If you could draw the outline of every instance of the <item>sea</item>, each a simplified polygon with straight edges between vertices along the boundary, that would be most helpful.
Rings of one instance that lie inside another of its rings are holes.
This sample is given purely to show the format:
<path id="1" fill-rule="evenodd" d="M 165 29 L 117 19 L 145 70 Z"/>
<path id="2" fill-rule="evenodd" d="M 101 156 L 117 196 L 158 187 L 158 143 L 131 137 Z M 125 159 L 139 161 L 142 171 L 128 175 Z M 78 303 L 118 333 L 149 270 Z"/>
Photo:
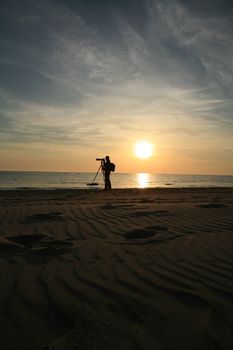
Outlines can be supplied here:
<path id="1" fill-rule="evenodd" d="M 0 171 L 0 190 L 13 189 L 84 189 L 100 189 L 104 187 L 103 175 L 102 173 L 80 172 L 57 172 L 5 171 Z M 112 187 L 117 189 L 132 188 L 169 188 L 213 187 L 233 187 L 233 176 L 217 175 L 196 175 L 174 174 L 163 174 L 141 173 L 112 173 L 111 176 Z"/>

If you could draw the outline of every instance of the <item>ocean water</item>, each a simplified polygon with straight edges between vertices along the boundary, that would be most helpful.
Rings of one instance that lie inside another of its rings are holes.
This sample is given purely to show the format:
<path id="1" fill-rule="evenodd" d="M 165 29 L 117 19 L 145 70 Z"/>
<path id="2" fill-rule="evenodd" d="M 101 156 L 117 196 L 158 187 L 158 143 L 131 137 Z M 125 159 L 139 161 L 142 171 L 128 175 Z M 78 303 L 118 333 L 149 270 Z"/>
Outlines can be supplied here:
<path id="1" fill-rule="evenodd" d="M 51 189 L 74 188 L 74 189 L 103 188 L 104 184 L 103 177 L 100 172 L 95 180 L 95 182 L 99 184 L 96 186 L 88 186 L 87 184 L 93 182 L 96 173 L 74 172 L 27 172 L 5 171 L 0 171 L 0 189 L 24 189 L 28 188 L 35 189 Z M 131 173 L 112 173 L 111 176 L 112 188 L 140 188 L 171 187 L 175 188 L 188 187 L 233 187 L 233 176 L 213 175 L 192 175 L 170 174 Z"/>

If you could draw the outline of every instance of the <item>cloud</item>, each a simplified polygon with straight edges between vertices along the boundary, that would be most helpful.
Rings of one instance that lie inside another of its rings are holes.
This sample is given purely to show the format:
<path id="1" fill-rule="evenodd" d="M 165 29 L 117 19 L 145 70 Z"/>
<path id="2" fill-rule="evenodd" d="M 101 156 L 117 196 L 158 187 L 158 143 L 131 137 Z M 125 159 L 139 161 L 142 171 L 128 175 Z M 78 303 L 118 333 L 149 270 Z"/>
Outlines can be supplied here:
<path id="1" fill-rule="evenodd" d="M 209 16 L 207 11 L 201 12 L 201 2 L 188 6 L 186 2 L 178 1 L 171 2 L 165 1 L 139 1 L 129 2 L 102 1 L 94 5 L 89 1 L 53 1 L 29 2 L 27 7 L 16 6 L 14 11 L 11 2 L 4 7 L 3 14 L 4 18 L 0 42 L 3 50 L 0 62 L 2 102 L 0 114 L 1 122 L 1 140 L 10 143 L 29 143 L 76 145 L 91 147 L 100 147 L 103 142 L 114 147 L 119 143 L 119 134 L 122 142 L 138 137 L 143 134 L 163 138 L 170 135 L 179 148 L 176 134 L 184 141 L 201 139 L 202 146 L 208 135 L 212 134 L 221 143 L 224 138 L 229 139 L 232 128 L 232 92 L 233 92 L 231 59 L 233 54 L 231 25 L 225 1 L 219 16 L 217 10 L 219 3 L 215 0 L 214 7 Z M 211 146 L 213 141 L 208 139 Z"/>

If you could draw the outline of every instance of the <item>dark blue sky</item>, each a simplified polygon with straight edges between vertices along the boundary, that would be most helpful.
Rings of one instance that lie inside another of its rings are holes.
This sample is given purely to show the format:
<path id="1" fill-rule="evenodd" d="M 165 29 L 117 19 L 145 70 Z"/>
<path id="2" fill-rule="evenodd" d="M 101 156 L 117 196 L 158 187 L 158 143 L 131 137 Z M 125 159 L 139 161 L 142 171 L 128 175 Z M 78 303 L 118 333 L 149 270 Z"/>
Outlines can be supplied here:
<path id="1" fill-rule="evenodd" d="M 106 147 L 115 156 L 124 149 L 129 149 L 131 144 L 139 139 L 147 139 L 156 145 L 168 165 L 170 157 L 180 157 L 180 164 L 187 161 L 187 172 L 217 172 L 232 173 L 233 129 L 232 103 L 233 87 L 233 8 L 230 1 L 205 1 L 127 0 L 25 1 L 7 0 L 1 6 L 0 29 L 0 123 L 2 168 L 17 168 L 17 156 L 22 158 L 29 169 L 34 158 L 43 167 L 40 155 L 46 156 L 45 163 L 59 155 L 71 159 L 65 169 L 71 169 L 72 159 L 84 154 L 88 157 L 95 152 L 105 152 Z M 161 161 L 160 170 L 169 171 L 168 166 L 163 166 Z"/>

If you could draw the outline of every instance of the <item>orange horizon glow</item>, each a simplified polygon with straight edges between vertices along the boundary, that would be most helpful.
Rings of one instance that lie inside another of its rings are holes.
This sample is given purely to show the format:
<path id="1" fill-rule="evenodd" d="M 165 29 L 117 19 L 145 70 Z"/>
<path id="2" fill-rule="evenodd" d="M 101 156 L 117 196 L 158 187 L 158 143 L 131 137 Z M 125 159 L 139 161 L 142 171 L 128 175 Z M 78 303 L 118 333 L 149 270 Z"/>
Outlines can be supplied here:
<path id="1" fill-rule="evenodd" d="M 28 149 L 10 149 L 7 154 L 0 150 L 0 157 L 1 161 L 0 166 L 0 171 L 40 171 L 63 172 L 95 172 L 98 165 L 96 161 L 96 157 L 104 157 L 108 154 L 110 158 L 116 165 L 116 173 L 146 173 L 187 174 L 226 175 L 233 175 L 232 163 L 223 159 L 221 161 L 221 169 L 215 159 L 207 159 L 207 157 L 195 157 L 190 153 L 185 153 L 173 148 L 165 148 L 163 144 L 156 141 L 156 152 L 153 152 L 150 157 L 144 158 L 136 157 L 134 151 L 135 141 L 133 140 L 126 144 L 122 143 L 120 147 L 116 149 L 109 147 L 97 149 L 88 148 L 65 147 L 60 145 L 49 147 L 42 147 L 38 150 L 32 148 Z M 201 154 L 204 154 L 204 150 Z"/>

